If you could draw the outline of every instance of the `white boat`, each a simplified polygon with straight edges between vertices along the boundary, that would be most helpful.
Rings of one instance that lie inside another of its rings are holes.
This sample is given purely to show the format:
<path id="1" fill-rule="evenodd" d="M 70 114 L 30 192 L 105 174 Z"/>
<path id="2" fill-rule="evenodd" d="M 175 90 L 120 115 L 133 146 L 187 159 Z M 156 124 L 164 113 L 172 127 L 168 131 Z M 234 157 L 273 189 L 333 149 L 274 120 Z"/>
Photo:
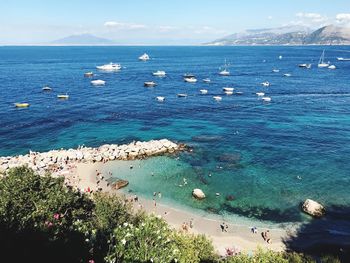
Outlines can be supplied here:
<path id="1" fill-rule="evenodd" d="M 273 69 L 272 72 L 277 73 L 281 71 L 278 69 Z"/>
<path id="2" fill-rule="evenodd" d="M 160 76 L 161 77 L 166 75 L 166 73 L 167 72 L 163 71 L 158 70 L 158 71 L 152 73 L 153 76 Z"/>
<path id="3" fill-rule="evenodd" d="M 202 94 L 207 94 L 208 92 L 209 91 L 205 89 L 201 89 L 200 92 Z"/>
<path id="4" fill-rule="evenodd" d="M 264 96 L 266 94 L 262 92 L 257 92 L 256 95 L 259 96 Z"/>
<path id="5" fill-rule="evenodd" d="M 191 73 L 186 73 L 182 76 L 185 78 L 195 78 L 195 75 Z"/>
<path id="6" fill-rule="evenodd" d="M 229 76 L 230 74 L 230 73 L 227 68 L 228 68 L 228 65 L 225 58 L 225 64 L 223 66 L 223 71 L 222 69 L 219 73 L 219 75 L 224 76 Z"/>
<path id="7" fill-rule="evenodd" d="M 209 78 L 205 78 L 204 80 L 203 78 L 203 82 L 208 83 L 212 82 L 211 81 Z"/>
<path id="8" fill-rule="evenodd" d="M 111 63 L 95 67 L 97 68 L 97 69 L 105 71 L 117 71 L 121 69 L 121 65 L 120 64 L 112 63 L 111 61 Z"/>
<path id="9" fill-rule="evenodd" d="M 283 76 L 288 77 L 292 76 L 291 75 L 290 73 L 286 73 L 284 74 L 283 75 Z"/>
<path id="10" fill-rule="evenodd" d="M 97 86 L 105 85 L 106 81 L 102 80 L 92 80 L 91 83 L 92 85 Z"/>
<path id="11" fill-rule="evenodd" d="M 235 94 L 238 95 L 243 95 L 243 92 L 239 91 L 236 91 Z"/>
<path id="12" fill-rule="evenodd" d="M 324 61 L 324 57 L 325 51 L 324 49 L 319 60 L 318 65 L 319 68 L 325 68 L 329 66 L 329 63 L 325 63 Z"/>
<path id="13" fill-rule="evenodd" d="M 303 68 L 311 69 L 309 68 L 311 68 L 311 64 L 302 63 L 304 64 L 299 64 L 298 67 Z"/>
<path id="14" fill-rule="evenodd" d="M 350 58 L 337 57 L 337 60 L 340 61 L 350 61 Z"/>
<path id="15" fill-rule="evenodd" d="M 69 97 L 69 95 L 65 94 L 58 94 L 57 97 L 59 99 L 68 99 Z"/>
<path id="16" fill-rule="evenodd" d="M 197 79 L 193 77 L 189 78 L 184 78 L 184 81 L 187 82 L 192 83 L 196 83 L 197 81 Z"/>
<path id="17" fill-rule="evenodd" d="M 85 74 L 84 72 L 84 77 L 92 77 L 94 75 L 93 72 L 86 72 Z"/>
<path id="18" fill-rule="evenodd" d="M 233 91 L 225 91 L 223 92 L 227 95 L 232 95 L 233 93 Z"/>
<path id="19" fill-rule="evenodd" d="M 159 96 L 156 97 L 157 101 L 163 102 L 165 99 L 165 97 Z"/>
<path id="20" fill-rule="evenodd" d="M 265 87 L 269 87 L 270 85 L 271 84 L 267 81 L 263 82 L 260 84 Z"/>
<path id="21" fill-rule="evenodd" d="M 224 86 L 223 91 L 233 92 L 234 88 L 229 87 L 225 87 Z"/>
<path id="22" fill-rule="evenodd" d="M 144 61 L 146 61 L 150 59 L 149 55 L 146 53 L 145 53 L 139 57 L 139 60 Z"/>
<path id="23" fill-rule="evenodd" d="M 52 91 L 52 87 L 51 89 L 49 86 L 45 86 L 41 89 L 44 91 Z"/>
<path id="24" fill-rule="evenodd" d="M 217 101 L 221 101 L 222 99 L 222 97 L 220 96 L 213 96 L 213 99 Z"/>
<path id="25" fill-rule="evenodd" d="M 147 87 L 153 87 L 157 85 L 154 81 L 146 81 L 148 82 L 144 82 L 144 86 Z"/>
<path id="26" fill-rule="evenodd" d="M 281 54 L 278 58 L 281 60 L 283 57 Z"/>
<path id="27" fill-rule="evenodd" d="M 331 65 L 327 68 L 329 69 L 333 69 L 332 70 L 336 69 L 336 66 L 335 65 Z"/>
<path id="28" fill-rule="evenodd" d="M 188 95 L 184 93 L 181 93 L 177 94 L 177 97 L 187 97 Z"/>
<path id="29" fill-rule="evenodd" d="M 270 102 L 271 100 L 271 98 L 269 97 L 262 97 L 262 100 L 265 102 Z"/>

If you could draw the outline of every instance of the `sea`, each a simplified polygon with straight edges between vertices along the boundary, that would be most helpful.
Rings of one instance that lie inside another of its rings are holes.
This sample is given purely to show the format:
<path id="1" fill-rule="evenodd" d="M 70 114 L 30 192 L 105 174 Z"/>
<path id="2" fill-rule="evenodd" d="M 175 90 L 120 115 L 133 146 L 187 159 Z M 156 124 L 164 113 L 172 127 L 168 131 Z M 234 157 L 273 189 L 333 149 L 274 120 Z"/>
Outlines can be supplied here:
<path id="1" fill-rule="evenodd" d="M 84 146 L 99 146 L 103 144 L 119 144 L 165 138 L 190 145 L 192 151 L 172 155 L 155 157 L 131 163 L 133 169 L 116 165 L 112 170 L 114 179 L 127 179 L 130 183 L 125 191 L 152 199 L 154 192 L 161 192 L 164 202 L 187 209 L 238 221 L 246 219 L 277 224 L 307 222 L 311 218 L 301 212 L 300 204 L 308 197 L 330 207 L 350 207 L 350 61 L 337 61 L 336 57 L 350 57 L 350 46 L 298 46 L 210 47 L 202 46 L 58 47 L 25 47 L 5 46 L 0 48 L 0 156 L 26 154 L 29 150 L 37 151 Z M 121 63 L 122 69 L 117 72 L 96 71 L 96 67 L 110 62 Z M 316 67 L 324 48 L 325 60 L 336 66 L 335 70 Z M 199 202 L 190 196 L 193 188 L 202 188 L 207 198 Z M 192 73 L 198 79 L 197 83 L 185 83 L 183 77 L 184 73 Z M 231 76 L 222 76 L 218 74 L 226 60 Z M 89 82 L 94 79 L 106 80 L 105 86 L 94 86 Z M 30 107 L 21 109 L 13 107 L 16 102 L 30 103 Z M 166 77 L 156 77 L 151 74 L 159 69 L 167 72 Z M 222 87 L 234 87 L 234 95 L 225 95 Z M 152 58 L 145 62 L 137 60 L 145 51 Z M 143 86 L 145 81 L 155 81 L 158 85 L 152 88 Z M 69 100 L 57 100 L 57 94 L 69 94 Z M 266 103 L 258 95 L 261 91 L 272 100 Z M 301 63 L 312 63 L 311 69 L 297 67 Z M 84 77 L 84 72 L 93 71 L 95 75 L 91 78 Z M 52 88 L 52 92 L 43 92 L 42 88 L 47 85 Z M 165 102 L 156 101 L 156 96 L 165 96 Z M 215 101 L 212 96 L 222 96 L 222 101 Z M 208 94 L 201 94 L 199 89 L 208 89 Z M 177 97 L 177 93 L 186 93 L 188 97 Z M 203 78 L 211 78 L 211 83 L 202 82 Z M 264 81 L 271 83 L 269 87 L 261 86 Z"/>

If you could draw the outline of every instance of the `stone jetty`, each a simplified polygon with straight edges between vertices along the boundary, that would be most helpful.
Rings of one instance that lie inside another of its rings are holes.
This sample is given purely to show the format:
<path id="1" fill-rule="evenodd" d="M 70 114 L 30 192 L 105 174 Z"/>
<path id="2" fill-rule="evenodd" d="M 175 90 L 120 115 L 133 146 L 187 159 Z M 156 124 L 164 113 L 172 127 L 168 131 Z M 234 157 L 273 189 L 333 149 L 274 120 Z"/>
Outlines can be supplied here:
<path id="1" fill-rule="evenodd" d="M 0 157 L 0 174 L 5 174 L 11 168 L 26 165 L 41 175 L 42 175 L 49 171 L 53 176 L 63 175 L 69 172 L 69 167 L 77 163 L 84 163 L 105 162 L 113 160 L 129 160 L 145 158 L 152 156 L 175 152 L 185 150 L 186 146 L 183 144 L 177 144 L 166 139 L 159 140 L 153 140 L 145 142 L 138 141 L 123 145 L 107 144 L 101 146 L 97 148 L 89 147 L 79 147 L 76 149 L 67 149 L 53 150 L 46 152 L 34 152 L 30 151 L 29 154 L 16 156 Z"/>

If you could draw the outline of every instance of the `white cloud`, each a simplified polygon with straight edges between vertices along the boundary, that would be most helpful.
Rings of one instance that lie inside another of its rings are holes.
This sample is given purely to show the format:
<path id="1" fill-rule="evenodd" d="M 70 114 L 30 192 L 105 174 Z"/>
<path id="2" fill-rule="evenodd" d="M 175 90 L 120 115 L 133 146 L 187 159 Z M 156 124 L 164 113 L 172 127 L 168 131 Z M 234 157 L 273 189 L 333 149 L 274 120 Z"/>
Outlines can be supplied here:
<path id="1" fill-rule="evenodd" d="M 128 30 L 132 30 L 143 29 L 147 28 L 147 26 L 142 24 L 127 23 L 112 21 L 108 21 L 104 23 L 104 26 L 111 29 Z"/>
<path id="2" fill-rule="evenodd" d="M 309 27 L 320 27 L 330 23 L 330 19 L 327 16 L 319 14 L 320 13 L 311 13 L 300 12 L 295 14 L 295 16 L 299 19 L 297 20 L 292 21 L 288 24 L 295 25 L 299 25 Z"/>
<path id="3" fill-rule="evenodd" d="M 336 15 L 336 19 L 337 23 L 344 24 L 350 24 L 350 13 L 341 13 Z"/>

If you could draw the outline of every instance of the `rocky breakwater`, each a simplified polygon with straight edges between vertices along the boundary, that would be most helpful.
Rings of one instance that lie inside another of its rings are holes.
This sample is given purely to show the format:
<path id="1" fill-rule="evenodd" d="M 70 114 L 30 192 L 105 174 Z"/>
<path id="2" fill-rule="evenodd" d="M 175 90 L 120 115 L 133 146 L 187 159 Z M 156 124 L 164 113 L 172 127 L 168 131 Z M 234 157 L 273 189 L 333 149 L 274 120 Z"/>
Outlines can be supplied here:
<path id="1" fill-rule="evenodd" d="M 77 163 L 81 162 L 85 163 L 100 162 L 106 162 L 112 160 L 130 160 L 142 158 L 185 150 L 186 146 L 183 144 L 177 144 L 166 139 L 162 139 L 160 140 L 153 140 L 145 142 L 138 141 L 123 145 L 107 144 L 97 148 L 89 147 L 79 147 L 76 149 L 69 149 L 53 150 L 46 152 L 34 152 L 30 151 L 29 154 L 16 156 L 0 157 L 0 173 L 5 174 L 10 168 L 26 165 L 42 175 L 49 171 L 53 175 L 61 175 L 68 174 L 70 169 Z"/>

